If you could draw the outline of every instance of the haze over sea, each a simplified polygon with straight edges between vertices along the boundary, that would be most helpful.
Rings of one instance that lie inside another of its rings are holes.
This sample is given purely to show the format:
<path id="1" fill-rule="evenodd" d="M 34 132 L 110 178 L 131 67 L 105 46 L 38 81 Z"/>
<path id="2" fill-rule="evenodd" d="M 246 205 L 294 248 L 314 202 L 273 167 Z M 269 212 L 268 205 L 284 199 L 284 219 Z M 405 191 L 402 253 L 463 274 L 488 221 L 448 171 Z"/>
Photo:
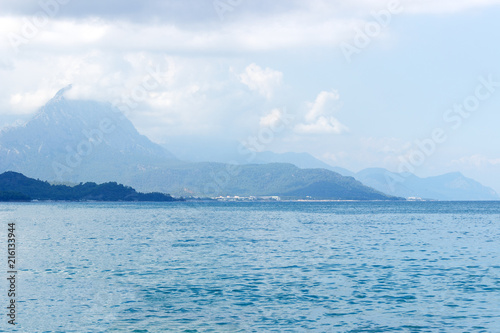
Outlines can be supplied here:
<path id="1" fill-rule="evenodd" d="M 39 203 L 0 204 L 1 238 L 3 243 L 7 238 L 7 222 L 16 221 L 18 281 L 17 331 L 24 332 L 268 332 L 272 331 L 355 332 L 500 332 L 500 202 L 328 202 L 234 203 Z M 0 327 L 2 331 L 11 331 L 4 314 Z M 7 296 L 1 293 L 2 309 L 7 305 Z"/>

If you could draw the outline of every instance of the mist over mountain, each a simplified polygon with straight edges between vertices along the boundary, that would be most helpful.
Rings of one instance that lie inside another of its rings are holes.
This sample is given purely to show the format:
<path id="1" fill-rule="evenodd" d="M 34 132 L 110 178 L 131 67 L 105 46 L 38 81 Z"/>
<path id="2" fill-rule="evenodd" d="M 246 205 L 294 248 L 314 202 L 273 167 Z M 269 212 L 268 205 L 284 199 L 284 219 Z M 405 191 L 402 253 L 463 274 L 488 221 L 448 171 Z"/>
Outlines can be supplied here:
<path id="1" fill-rule="evenodd" d="M 131 186 L 142 192 L 156 191 L 185 196 L 209 196 L 228 195 L 261 196 L 275 195 L 293 198 L 307 198 L 363 200 L 392 200 L 397 199 L 368 187 L 351 177 L 346 177 L 326 169 L 301 169 L 291 164 L 283 163 L 239 165 L 221 163 L 183 162 L 163 147 L 150 141 L 147 137 L 139 134 L 130 121 L 125 118 L 121 112 L 110 104 L 91 101 L 66 99 L 64 95 L 70 86 L 61 90 L 24 125 L 5 129 L 0 132 L 0 172 L 9 171 L 19 172 L 29 177 L 58 182 L 117 182 Z M 283 154 L 279 162 L 301 159 L 308 162 L 301 166 L 324 166 L 307 155 Z M 274 159 L 273 154 L 262 153 L 258 158 L 263 163 Z"/>

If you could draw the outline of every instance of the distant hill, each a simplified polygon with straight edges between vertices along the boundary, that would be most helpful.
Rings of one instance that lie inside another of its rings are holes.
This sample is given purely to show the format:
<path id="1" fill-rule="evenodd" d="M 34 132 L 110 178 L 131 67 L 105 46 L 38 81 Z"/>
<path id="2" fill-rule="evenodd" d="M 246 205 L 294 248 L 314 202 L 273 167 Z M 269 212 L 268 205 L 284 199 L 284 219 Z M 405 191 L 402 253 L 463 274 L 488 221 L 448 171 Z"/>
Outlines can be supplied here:
<path id="1" fill-rule="evenodd" d="M 394 173 L 382 168 L 369 168 L 356 173 L 355 178 L 367 185 L 385 193 L 397 196 L 406 197 L 419 197 L 424 199 L 447 200 L 500 200 L 498 194 L 492 189 L 483 185 L 472 179 L 468 178 L 457 172 L 426 178 L 421 178 L 409 173 Z"/>
<path id="2" fill-rule="evenodd" d="M 344 168 L 332 166 L 316 158 L 308 153 L 296 153 L 292 152 L 282 153 L 276 153 L 268 151 L 265 151 L 257 153 L 256 160 L 260 163 L 288 163 L 293 164 L 300 168 L 308 169 L 317 168 L 325 169 L 336 172 L 343 176 L 351 177 L 354 176 L 354 173 Z"/>
<path id="3" fill-rule="evenodd" d="M 344 176 L 354 176 L 354 173 L 346 169 L 330 165 L 305 152 L 299 153 L 293 152 L 277 153 L 269 151 L 264 151 L 251 153 L 248 149 L 242 146 L 239 142 L 213 139 L 214 140 L 182 138 L 175 140 L 172 139 L 168 144 L 163 145 L 175 154 L 179 158 L 186 161 L 195 162 L 207 162 L 224 163 L 251 164 L 289 163 L 301 168 L 307 169 L 320 168 L 336 172 Z"/>
<path id="4" fill-rule="evenodd" d="M 113 182 L 106 183 L 98 185 L 94 183 L 90 183 L 80 184 L 73 187 L 62 185 L 52 185 L 46 182 L 29 178 L 19 173 L 13 172 L 0 173 L 0 201 L 16 201 L 43 200 L 50 200 L 87 201 L 87 200 L 100 201 L 176 201 L 170 195 L 159 193 L 138 193 L 133 188 L 124 186 Z"/>
<path id="5" fill-rule="evenodd" d="M 193 163 L 162 169 L 145 171 L 133 179 L 132 186 L 145 186 L 156 191 L 164 191 L 167 187 L 171 193 L 184 196 L 196 196 L 200 195 L 209 196 L 229 195 L 252 196 L 281 196 L 287 198 L 300 198 L 348 200 L 397 200 L 398 198 L 385 194 L 368 187 L 351 177 L 344 177 L 337 173 L 324 169 L 301 169 L 291 164 L 276 163 L 270 164 L 233 165 L 228 168 L 228 164 L 216 163 Z"/>
<path id="6" fill-rule="evenodd" d="M 0 191 L 0 202 L 15 202 L 32 201 L 31 197 L 28 196 L 22 193 L 13 191 Z"/>
<path id="7" fill-rule="evenodd" d="M 324 169 L 336 172 L 344 176 L 353 177 L 362 183 L 384 193 L 399 197 L 417 197 L 438 200 L 500 200 L 494 190 L 484 186 L 477 182 L 458 173 L 453 173 L 427 178 L 421 178 L 409 173 L 403 174 L 396 174 L 382 168 L 371 168 L 355 173 L 343 168 L 332 166 L 307 153 L 276 153 L 268 151 L 250 153 L 247 149 L 241 152 L 242 146 L 237 142 L 230 142 L 218 140 L 203 141 L 194 139 L 172 141 L 170 148 L 178 156 L 191 161 L 207 161 L 225 163 L 231 161 L 238 164 L 246 164 L 251 155 L 251 162 L 255 164 L 282 163 L 289 163 L 304 169 Z M 307 188 L 300 193 L 321 193 L 321 188 L 332 190 L 332 185 L 324 185 L 321 180 L 317 180 L 317 185 L 304 184 Z M 292 189 L 288 194 L 295 194 Z"/>

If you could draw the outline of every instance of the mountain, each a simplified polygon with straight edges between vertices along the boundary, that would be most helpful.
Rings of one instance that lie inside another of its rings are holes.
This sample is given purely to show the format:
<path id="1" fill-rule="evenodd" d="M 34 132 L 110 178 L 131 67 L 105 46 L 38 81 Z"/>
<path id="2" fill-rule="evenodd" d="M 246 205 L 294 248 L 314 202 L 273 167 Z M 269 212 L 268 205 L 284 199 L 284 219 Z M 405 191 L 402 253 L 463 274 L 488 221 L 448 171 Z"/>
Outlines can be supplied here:
<path id="1" fill-rule="evenodd" d="M 420 178 L 410 173 L 402 174 L 392 173 L 385 169 L 379 168 L 371 168 L 355 173 L 346 169 L 329 165 L 307 153 L 276 153 L 268 151 L 258 152 L 252 152 L 237 142 L 214 139 L 210 141 L 190 138 L 183 139 L 170 142 L 168 147 L 180 158 L 196 162 L 207 161 L 225 163 L 245 164 L 249 162 L 256 164 L 281 163 L 289 163 L 304 169 L 314 169 L 319 168 L 329 170 L 348 177 L 353 177 L 362 183 L 384 193 L 400 197 L 418 197 L 439 200 L 500 200 L 499 196 L 491 189 L 477 182 L 458 173 L 454 173 L 428 178 Z"/>
<path id="2" fill-rule="evenodd" d="M 164 145 L 179 158 L 186 161 L 197 162 L 210 162 L 240 164 L 250 164 L 289 163 L 305 169 L 321 168 L 333 171 L 345 176 L 354 176 L 354 173 L 344 168 L 332 166 L 316 158 L 310 154 L 305 152 L 299 153 L 291 152 L 281 153 L 277 153 L 269 151 L 256 152 L 252 152 L 237 141 L 230 141 L 219 139 L 208 140 L 204 139 L 181 138 L 176 140 L 172 140 Z"/>
<path id="3" fill-rule="evenodd" d="M 291 164 L 275 163 L 269 164 L 231 165 L 219 163 L 192 163 L 185 165 L 180 165 L 163 169 L 150 170 L 142 173 L 133 180 L 139 186 L 147 184 L 147 188 L 156 191 L 164 191 L 169 188 L 169 193 L 185 196 L 232 196 L 236 195 L 243 196 L 279 196 L 287 198 L 299 198 L 349 200 L 393 200 L 400 199 L 385 194 L 368 187 L 351 177 L 344 177 L 337 173 L 324 169 L 301 169 Z M 206 181 L 199 183 L 199 178 Z M 160 178 L 161 182 L 153 181 Z"/>
<path id="4" fill-rule="evenodd" d="M 382 168 L 369 168 L 358 172 L 354 177 L 361 182 L 382 192 L 401 197 L 418 197 L 426 199 L 445 200 L 500 200 L 498 194 L 492 189 L 483 185 L 472 179 L 468 178 L 457 172 L 426 178 L 421 178 L 409 173 L 394 173 Z"/>
<path id="5" fill-rule="evenodd" d="M 177 160 L 172 154 L 162 147 L 152 142 L 144 136 L 139 134 L 132 124 L 120 111 L 109 104 L 92 101 L 68 100 L 63 96 L 71 86 L 62 89 L 25 124 L 21 126 L 8 128 L 0 130 L 0 171 L 14 170 L 36 178 L 62 181 L 63 180 L 76 182 L 84 178 L 102 181 L 112 179 L 116 172 L 122 172 L 125 166 L 128 170 L 140 169 L 143 164 L 153 164 Z M 92 171 L 99 170 L 99 176 Z"/>
<path id="6" fill-rule="evenodd" d="M 300 169 L 294 165 L 281 163 L 240 165 L 224 163 L 196 163 L 179 161 L 172 153 L 139 134 L 132 124 L 118 110 L 107 103 L 79 100 L 69 100 L 64 97 L 69 87 L 61 90 L 24 125 L 0 130 L 0 172 L 9 171 L 21 172 L 29 177 L 61 182 L 117 182 L 130 185 L 142 192 L 158 191 L 176 195 L 207 196 L 230 195 L 251 196 L 276 195 L 293 198 L 307 198 L 365 200 L 391 200 L 396 199 L 365 186 L 354 179 L 325 169 Z"/>
<path id="7" fill-rule="evenodd" d="M 94 183 L 90 183 L 80 184 L 73 187 L 62 185 L 52 185 L 46 182 L 29 178 L 19 173 L 13 172 L 0 173 L 0 201 L 26 201 L 31 199 L 44 200 L 62 200 L 79 201 L 83 200 L 104 201 L 177 201 L 169 195 L 161 193 L 138 193 L 133 188 L 124 186 L 113 182 L 98 185 Z"/>
<path id="8" fill-rule="evenodd" d="M 296 153 L 292 152 L 282 153 L 276 153 L 267 151 L 257 153 L 256 157 L 257 163 L 288 163 L 293 164 L 301 168 L 307 169 L 316 168 L 326 169 L 340 174 L 344 176 L 352 177 L 355 174 L 346 169 L 339 167 L 332 166 L 314 157 L 308 153 Z"/>

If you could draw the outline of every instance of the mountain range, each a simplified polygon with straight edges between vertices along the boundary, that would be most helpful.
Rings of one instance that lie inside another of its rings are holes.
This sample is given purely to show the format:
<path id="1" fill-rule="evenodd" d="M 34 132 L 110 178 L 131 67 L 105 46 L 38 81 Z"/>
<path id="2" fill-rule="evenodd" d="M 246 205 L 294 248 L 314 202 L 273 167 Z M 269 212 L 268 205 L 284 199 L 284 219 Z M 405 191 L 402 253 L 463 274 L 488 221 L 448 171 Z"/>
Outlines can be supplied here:
<path id="1" fill-rule="evenodd" d="M 307 153 L 297 153 L 251 152 L 237 142 L 195 141 L 187 139 L 172 141 L 165 145 L 156 144 L 137 131 L 133 125 L 119 110 L 108 103 L 84 100 L 67 100 L 65 94 L 71 86 L 62 89 L 25 124 L 0 130 L 0 172 L 15 171 L 31 177 L 60 183 L 99 182 L 115 181 L 132 186 L 143 192 L 157 191 L 180 196 L 226 196 L 230 195 L 249 196 L 266 196 L 275 195 L 293 198 L 381 200 L 414 197 L 439 200 L 499 200 L 499 195 L 495 191 L 457 172 L 433 177 L 421 178 L 409 173 L 399 174 L 380 168 L 368 168 L 355 173 L 346 169 L 329 165 Z"/>
<path id="2" fill-rule="evenodd" d="M 307 153 L 276 153 L 268 151 L 262 152 L 254 152 L 253 162 L 258 164 L 275 163 L 290 163 L 302 168 L 320 168 L 336 172 L 347 177 L 352 177 L 364 184 L 384 193 L 399 197 L 410 198 L 410 197 L 437 200 L 499 200 L 500 198 L 494 190 L 481 184 L 473 179 L 466 177 L 458 171 L 432 177 L 422 178 L 410 173 L 395 173 L 383 168 L 367 168 L 355 173 L 343 168 L 329 165 Z M 196 161 L 200 160 L 222 162 L 234 161 L 241 164 L 245 163 L 245 158 L 250 154 L 239 154 L 244 148 L 238 142 L 196 141 L 186 142 L 174 141 L 169 142 L 169 146 L 174 154 L 186 160 Z M 213 147 L 223 147 L 211 156 L 209 152 L 213 151 Z"/>
<path id="3" fill-rule="evenodd" d="M 454 172 L 432 177 L 422 178 L 410 173 L 394 173 L 382 168 L 369 168 L 356 173 L 354 177 L 363 183 L 385 193 L 397 196 L 408 197 L 419 197 L 425 199 L 452 200 L 500 200 L 498 194 L 492 189 L 483 185 L 476 181 L 466 177 L 459 172 Z"/>
<path id="4" fill-rule="evenodd" d="M 24 125 L 6 128 L 0 131 L 0 172 L 9 171 L 20 172 L 27 176 L 59 183 L 102 182 L 117 182 L 129 185 L 142 192 L 161 192 L 179 196 L 280 196 L 286 198 L 336 199 L 343 200 L 394 200 L 398 198 L 373 189 L 352 178 L 324 168 L 301 168 L 289 163 L 256 163 L 243 165 L 209 162 L 188 162 L 177 159 L 171 152 L 140 134 L 123 114 L 111 104 L 85 100 L 71 100 L 64 97 L 68 87 L 61 90 Z M 287 161 L 286 157 L 279 162 Z"/>

